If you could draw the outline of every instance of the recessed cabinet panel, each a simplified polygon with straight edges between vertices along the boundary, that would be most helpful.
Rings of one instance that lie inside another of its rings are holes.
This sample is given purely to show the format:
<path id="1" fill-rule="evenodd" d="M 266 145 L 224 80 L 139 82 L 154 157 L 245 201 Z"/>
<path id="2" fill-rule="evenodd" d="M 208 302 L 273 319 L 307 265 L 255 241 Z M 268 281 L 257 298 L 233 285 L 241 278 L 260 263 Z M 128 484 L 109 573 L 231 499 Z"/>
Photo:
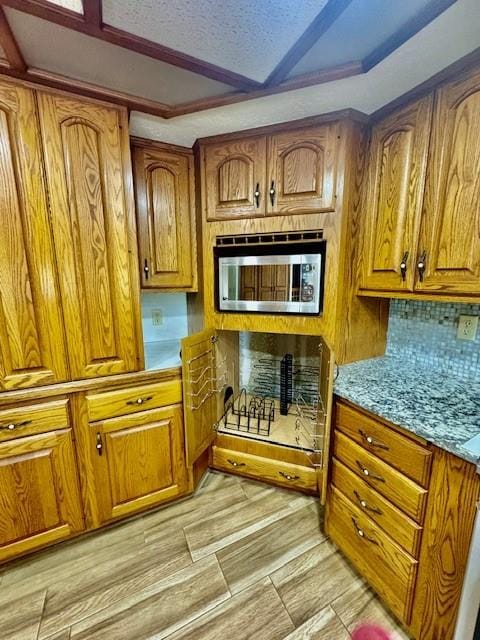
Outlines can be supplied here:
<path id="1" fill-rule="evenodd" d="M 205 146 L 205 180 L 204 185 L 207 209 L 207 219 L 211 220 L 264 215 L 266 204 L 266 140 L 264 136 L 248 138 L 232 142 Z"/>
<path id="2" fill-rule="evenodd" d="M 288 132 L 270 136 L 268 140 L 268 162 L 269 170 L 267 207 L 269 214 L 335 211 L 337 156 L 337 125 L 328 125 L 305 130 Z"/>
<path id="3" fill-rule="evenodd" d="M 122 138 L 121 114 L 118 110 L 40 92 L 39 99 L 46 166 L 58 263 L 71 374 L 75 379 L 122 373 L 138 369 L 138 348 L 136 334 L 136 317 L 139 304 L 131 254 L 132 194 L 125 191 L 129 181 L 124 182 L 125 142 Z"/>
<path id="4" fill-rule="evenodd" d="M 147 288 L 151 287 L 183 289 L 191 290 L 196 288 L 196 259 L 194 225 L 192 210 L 192 195 L 191 182 L 193 178 L 193 163 L 192 156 L 152 147 L 134 146 L 133 153 L 135 169 L 136 194 L 138 225 L 140 266 L 142 278 L 142 287 Z"/>
<path id="5" fill-rule="evenodd" d="M 6 390 L 59 382 L 68 379 L 63 338 L 58 286 L 43 178 L 43 170 L 39 140 L 40 136 L 33 91 L 1 81 L 0 86 L 0 224 L 2 231 L 0 246 L 0 389 Z"/>
<path id="6" fill-rule="evenodd" d="M 413 290 L 415 272 L 416 242 L 420 220 L 430 125 L 432 98 L 428 97 L 399 111 L 374 127 L 372 134 L 369 162 L 369 178 L 364 221 L 365 229 L 363 258 L 364 262 L 363 289 Z"/>
<path id="7" fill-rule="evenodd" d="M 441 88 L 438 92 L 432 137 L 431 150 L 419 254 L 425 253 L 425 272 L 416 285 L 416 289 L 449 293 L 480 294 L 480 146 L 478 134 L 480 127 L 480 71 L 461 78 Z"/>

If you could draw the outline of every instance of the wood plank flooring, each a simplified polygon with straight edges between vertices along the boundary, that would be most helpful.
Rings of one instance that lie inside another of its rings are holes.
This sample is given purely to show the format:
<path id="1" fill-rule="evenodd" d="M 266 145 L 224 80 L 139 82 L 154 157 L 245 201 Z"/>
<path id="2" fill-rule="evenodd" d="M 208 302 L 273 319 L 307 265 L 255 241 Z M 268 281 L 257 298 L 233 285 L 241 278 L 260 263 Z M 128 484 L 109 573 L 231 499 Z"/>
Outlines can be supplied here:
<path id="1" fill-rule="evenodd" d="M 360 621 L 370 620 L 382 624 L 399 640 L 408 639 L 374 595 L 322 533 L 318 505 L 315 499 L 232 476 L 210 472 L 196 494 L 190 498 L 109 529 L 53 548 L 0 569 L 0 635 L 3 640 L 222 640 L 227 637 L 237 640 L 347 640 Z"/>

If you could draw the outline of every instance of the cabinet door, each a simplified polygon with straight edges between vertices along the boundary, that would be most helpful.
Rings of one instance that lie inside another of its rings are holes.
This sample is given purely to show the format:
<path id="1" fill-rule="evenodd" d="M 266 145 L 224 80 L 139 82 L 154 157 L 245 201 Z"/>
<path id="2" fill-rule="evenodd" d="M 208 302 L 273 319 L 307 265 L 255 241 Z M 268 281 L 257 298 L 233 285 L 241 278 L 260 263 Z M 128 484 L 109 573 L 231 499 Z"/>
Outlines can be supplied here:
<path id="1" fill-rule="evenodd" d="M 293 131 L 270 136 L 268 140 L 268 165 L 269 169 L 267 210 L 268 214 L 283 213 L 296 213 L 334 211 L 336 198 L 337 149 L 337 125 L 332 124 L 298 131 Z"/>
<path id="2" fill-rule="evenodd" d="M 0 245 L 0 389 L 5 390 L 54 383 L 68 379 L 65 354 L 60 302 L 44 183 L 40 144 L 40 133 L 33 91 L 0 80 L 0 226 L 2 230 Z"/>
<path id="3" fill-rule="evenodd" d="M 154 148 L 134 147 L 133 154 L 134 161 L 140 260 L 142 287 L 159 287 L 191 290 L 196 282 L 194 276 L 196 267 L 194 222 L 192 197 L 193 157 L 187 155 Z"/>
<path id="4" fill-rule="evenodd" d="M 424 186 L 431 116 L 432 100 L 430 96 L 395 113 L 374 126 L 372 133 L 369 161 L 368 189 L 364 211 L 364 240 L 362 288 L 371 290 L 412 291 L 414 285 L 416 253 Z"/>
<path id="5" fill-rule="evenodd" d="M 205 146 L 204 182 L 206 196 L 207 220 L 240 218 L 264 215 L 266 204 L 266 137 L 252 137 L 230 142 Z"/>
<path id="6" fill-rule="evenodd" d="M 16 556 L 45 545 L 68 537 L 84 529 L 71 430 L 65 429 L 39 435 L 15 439 L 0 444 L 0 561 Z"/>
<path id="7" fill-rule="evenodd" d="M 436 98 L 430 157 L 418 260 L 424 251 L 426 269 L 423 279 L 417 278 L 416 289 L 443 293 L 480 294 L 480 144 L 479 140 L 480 120 L 480 71 L 462 77 L 439 89 Z"/>
<path id="8" fill-rule="evenodd" d="M 65 321 L 67 342 L 71 372 L 74 379 L 88 378 L 137 370 L 139 346 L 136 331 L 136 317 L 139 307 L 138 278 L 134 245 L 134 218 L 128 145 L 128 135 L 122 111 L 54 94 L 39 93 L 39 102 L 48 186 Z"/>
<path id="9" fill-rule="evenodd" d="M 184 446 L 182 409 L 180 405 L 172 405 L 167 407 L 137 413 L 90 425 L 90 434 L 91 446 L 96 447 L 95 466 L 95 475 L 97 486 L 97 495 L 101 522 L 105 522 L 147 509 L 186 492 L 187 486 Z"/>

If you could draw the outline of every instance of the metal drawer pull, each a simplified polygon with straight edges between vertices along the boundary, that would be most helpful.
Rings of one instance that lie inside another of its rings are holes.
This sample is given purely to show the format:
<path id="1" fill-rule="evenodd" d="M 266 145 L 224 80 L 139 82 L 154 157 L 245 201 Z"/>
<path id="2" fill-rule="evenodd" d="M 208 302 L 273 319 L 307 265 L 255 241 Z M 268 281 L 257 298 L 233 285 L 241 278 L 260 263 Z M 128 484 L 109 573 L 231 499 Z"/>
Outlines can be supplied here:
<path id="1" fill-rule="evenodd" d="M 361 436 L 370 446 L 380 448 L 385 450 L 389 450 L 389 447 L 380 441 L 376 440 L 371 436 L 365 433 L 363 430 L 359 429 L 359 433 Z"/>
<path id="2" fill-rule="evenodd" d="M 355 497 L 356 497 L 359 504 L 365 511 L 369 511 L 379 515 L 383 515 L 382 511 L 379 509 L 375 507 L 370 506 L 366 501 L 362 499 L 358 492 L 355 489 L 354 493 Z"/>
<path id="3" fill-rule="evenodd" d="M 356 531 L 359 537 L 366 541 L 376 545 L 380 544 L 374 539 L 368 536 L 358 525 L 355 519 L 355 518 L 352 517 L 352 521 Z"/>
<path id="4" fill-rule="evenodd" d="M 293 476 L 288 474 L 281 471 L 280 470 L 279 475 L 280 475 L 289 481 L 295 481 L 300 479 L 300 477 L 296 475 Z"/>
<path id="5" fill-rule="evenodd" d="M 152 396 L 147 396 L 143 397 L 140 397 L 135 400 L 131 400 L 126 402 L 127 405 L 141 405 L 150 400 L 154 397 Z"/>
<path id="6" fill-rule="evenodd" d="M 99 432 L 97 432 L 96 437 L 96 449 L 99 456 L 102 456 L 103 450 L 103 445 L 101 435 Z"/>
<path id="7" fill-rule="evenodd" d="M 256 186 L 254 193 L 255 203 L 255 204 L 257 208 L 259 207 L 260 203 L 260 185 L 257 181 Z"/>
<path id="8" fill-rule="evenodd" d="M 357 460 L 356 463 L 359 468 L 364 476 L 380 482 L 385 482 L 385 479 L 370 472 L 361 462 Z"/>
<path id="9" fill-rule="evenodd" d="M 227 459 L 227 460 L 233 467 L 238 468 L 236 467 L 241 467 L 245 466 L 245 463 L 239 462 L 233 460 Z"/>
<path id="10" fill-rule="evenodd" d="M 18 428 L 29 425 L 33 421 L 29 420 L 28 420 L 18 423 L 10 423 L 6 425 L 0 425 L 0 430 L 5 430 L 12 431 Z"/>

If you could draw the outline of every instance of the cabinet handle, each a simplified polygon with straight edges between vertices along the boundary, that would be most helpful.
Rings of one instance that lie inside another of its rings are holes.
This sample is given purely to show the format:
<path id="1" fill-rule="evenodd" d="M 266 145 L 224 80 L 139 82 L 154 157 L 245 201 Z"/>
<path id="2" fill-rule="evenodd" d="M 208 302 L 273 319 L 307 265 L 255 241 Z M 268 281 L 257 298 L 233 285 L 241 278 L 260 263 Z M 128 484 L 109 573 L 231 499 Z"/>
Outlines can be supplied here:
<path id="1" fill-rule="evenodd" d="M 418 273 L 420 282 L 423 282 L 425 270 L 426 268 L 426 251 L 423 251 L 423 252 L 419 258 L 417 265 Z"/>
<path id="2" fill-rule="evenodd" d="M 237 467 L 241 467 L 245 466 L 245 463 L 239 462 L 233 460 L 227 459 L 228 463 L 234 467 L 237 468 Z"/>
<path id="3" fill-rule="evenodd" d="M 29 420 L 28 420 L 18 423 L 10 423 L 6 425 L 0 425 L 0 430 L 3 430 L 12 431 L 18 428 L 29 425 L 33 421 Z"/>
<path id="4" fill-rule="evenodd" d="M 354 494 L 361 508 L 366 511 L 369 511 L 378 515 L 383 515 L 383 512 L 379 509 L 375 507 L 370 506 L 366 501 L 362 499 L 358 492 L 354 489 Z"/>
<path id="5" fill-rule="evenodd" d="M 271 184 L 269 191 L 271 205 L 274 206 L 275 201 L 275 197 L 276 193 L 274 181 L 272 179 Z"/>
<path id="6" fill-rule="evenodd" d="M 405 281 L 406 279 L 407 268 L 407 264 L 409 253 L 410 252 L 406 251 L 403 256 L 400 266 L 402 281 Z"/>
<path id="7" fill-rule="evenodd" d="M 370 543 L 377 545 L 379 544 L 376 540 L 368 536 L 358 525 L 356 520 L 352 516 L 352 522 L 357 533 L 359 537 L 360 537 L 364 540 Z"/>
<path id="8" fill-rule="evenodd" d="M 150 400 L 154 397 L 152 396 L 147 396 L 143 397 L 140 397 L 135 400 L 131 400 L 126 402 L 127 405 L 141 405 Z"/>
<path id="9" fill-rule="evenodd" d="M 300 479 L 300 477 L 296 475 L 293 476 L 288 474 L 281 471 L 279 473 L 281 476 L 289 481 L 295 481 Z"/>
<path id="10" fill-rule="evenodd" d="M 144 266 L 143 270 L 145 275 L 145 279 L 148 280 L 149 278 L 149 271 L 148 261 L 146 258 L 144 261 Z"/>
<path id="11" fill-rule="evenodd" d="M 356 463 L 359 468 L 364 476 L 377 481 L 381 482 L 385 482 L 385 479 L 382 477 L 374 474 L 359 461 L 357 459 Z"/>
<path id="12" fill-rule="evenodd" d="M 255 203 L 256 207 L 258 208 L 260 204 L 260 186 L 258 182 L 257 182 L 254 193 Z"/>
<path id="13" fill-rule="evenodd" d="M 98 432 L 97 431 L 96 438 L 96 449 L 99 456 L 102 456 L 103 450 L 103 444 L 101 434 Z"/>
<path id="14" fill-rule="evenodd" d="M 376 440 L 371 436 L 364 432 L 363 430 L 359 429 L 359 433 L 365 442 L 369 445 L 373 447 L 380 448 L 385 450 L 389 450 L 389 447 L 380 441 Z"/>

